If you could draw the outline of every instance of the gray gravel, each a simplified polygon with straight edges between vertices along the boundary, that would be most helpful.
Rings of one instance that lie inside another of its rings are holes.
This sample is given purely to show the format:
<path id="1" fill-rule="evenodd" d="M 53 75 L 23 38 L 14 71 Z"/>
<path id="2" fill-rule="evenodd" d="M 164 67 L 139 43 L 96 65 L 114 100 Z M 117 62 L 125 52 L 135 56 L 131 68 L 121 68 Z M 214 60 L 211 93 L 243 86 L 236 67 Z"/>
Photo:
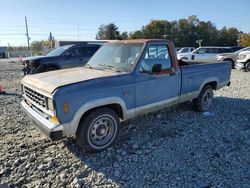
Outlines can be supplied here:
<path id="1" fill-rule="evenodd" d="M 113 147 L 96 154 L 85 154 L 78 150 L 74 138 L 67 138 L 61 141 L 53 142 L 47 139 L 34 128 L 31 121 L 22 111 L 19 104 L 21 99 L 20 93 L 21 65 L 17 63 L 7 63 L 0 60 L 0 82 L 4 87 L 7 93 L 6 95 L 0 95 L 0 184 L 7 184 L 11 187 L 130 187 L 250 187 L 250 74 L 233 70 L 231 79 L 232 85 L 216 92 L 213 107 L 209 113 L 204 114 L 193 111 L 191 102 L 184 103 L 176 107 L 163 110 L 136 118 L 123 123 L 122 134 Z"/>

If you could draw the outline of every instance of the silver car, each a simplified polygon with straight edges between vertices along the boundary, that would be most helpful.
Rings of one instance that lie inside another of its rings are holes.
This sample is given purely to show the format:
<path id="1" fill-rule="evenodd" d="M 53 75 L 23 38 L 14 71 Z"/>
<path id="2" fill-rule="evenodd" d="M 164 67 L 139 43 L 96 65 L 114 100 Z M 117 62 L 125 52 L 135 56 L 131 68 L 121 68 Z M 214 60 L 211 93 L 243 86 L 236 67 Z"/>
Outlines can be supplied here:
<path id="1" fill-rule="evenodd" d="M 177 56 L 178 60 L 189 61 L 201 62 L 206 63 L 213 63 L 217 61 L 217 57 L 216 56 L 217 54 L 226 53 L 231 53 L 232 51 L 233 50 L 229 47 L 212 47 L 208 46 L 210 47 L 200 47 L 190 53 L 185 53 L 177 54 Z"/>
<path id="2" fill-rule="evenodd" d="M 240 52 L 245 51 L 250 51 L 250 47 L 246 47 L 244 48 L 232 53 L 228 53 L 218 54 L 216 58 L 217 58 L 217 61 L 230 61 L 232 63 L 232 67 L 235 67 L 235 63 L 237 59 L 237 55 L 238 56 Z"/>

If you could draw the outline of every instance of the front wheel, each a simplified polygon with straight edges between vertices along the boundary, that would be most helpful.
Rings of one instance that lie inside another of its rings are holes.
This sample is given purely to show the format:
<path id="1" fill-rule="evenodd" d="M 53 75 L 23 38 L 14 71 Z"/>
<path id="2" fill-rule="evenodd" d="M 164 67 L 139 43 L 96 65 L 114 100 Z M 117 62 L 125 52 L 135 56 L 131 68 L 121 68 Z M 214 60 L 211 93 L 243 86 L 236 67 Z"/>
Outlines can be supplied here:
<path id="1" fill-rule="evenodd" d="M 100 108 L 91 112 L 80 122 L 76 137 L 79 146 L 87 152 L 98 152 L 103 150 L 109 147 L 115 140 L 118 134 L 120 126 L 120 122 L 117 113 L 113 110 L 109 108 Z"/>
<path id="2" fill-rule="evenodd" d="M 213 94 L 213 90 L 211 86 L 210 85 L 206 85 L 202 90 L 198 97 L 199 98 L 193 99 L 193 104 L 196 109 L 201 112 L 205 112 L 209 110 L 211 108 L 212 104 Z"/>

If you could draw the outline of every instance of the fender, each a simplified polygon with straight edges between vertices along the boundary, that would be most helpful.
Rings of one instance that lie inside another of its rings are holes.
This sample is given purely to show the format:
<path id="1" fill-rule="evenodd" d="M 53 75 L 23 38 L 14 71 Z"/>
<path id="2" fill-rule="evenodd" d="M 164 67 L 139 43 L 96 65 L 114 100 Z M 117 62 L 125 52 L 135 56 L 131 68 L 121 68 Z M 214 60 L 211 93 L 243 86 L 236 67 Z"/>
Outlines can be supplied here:
<path id="1" fill-rule="evenodd" d="M 117 97 L 106 97 L 108 98 L 103 98 L 91 101 L 82 105 L 75 114 L 72 121 L 68 125 L 70 126 L 65 126 L 64 129 L 65 132 L 67 132 L 67 135 L 74 135 L 76 132 L 81 119 L 84 114 L 88 111 L 94 108 L 103 106 L 111 104 L 117 104 L 121 106 L 124 119 L 128 119 L 131 115 L 130 115 L 131 113 L 135 114 L 135 110 L 130 110 L 128 111 L 125 103 L 121 98 Z"/>

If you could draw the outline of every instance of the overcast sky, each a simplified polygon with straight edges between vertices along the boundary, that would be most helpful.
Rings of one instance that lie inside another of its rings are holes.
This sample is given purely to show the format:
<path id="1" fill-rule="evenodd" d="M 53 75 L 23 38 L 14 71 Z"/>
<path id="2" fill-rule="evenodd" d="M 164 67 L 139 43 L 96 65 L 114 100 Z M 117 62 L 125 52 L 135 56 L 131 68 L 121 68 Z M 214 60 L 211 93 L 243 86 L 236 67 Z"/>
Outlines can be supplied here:
<path id="1" fill-rule="evenodd" d="M 118 26 L 120 31 L 133 31 L 141 28 L 142 25 L 147 25 L 151 19 L 166 19 L 170 21 L 175 20 L 193 15 L 197 15 L 200 20 L 207 21 L 212 21 L 219 30 L 224 26 L 231 27 L 235 27 L 245 32 L 250 32 L 250 0 L 190 0 L 127 0 L 123 1 L 113 0 L 53 0 L 0 0 L 0 46 L 7 46 L 9 42 L 11 46 L 27 45 L 25 33 L 25 26 L 24 17 L 27 16 L 31 42 L 35 40 L 47 39 L 50 31 L 56 40 L 78 40 L 78 35 L 80 40 L 94 40 L 99 26 L 102 24 L 114 23 Z"/>

